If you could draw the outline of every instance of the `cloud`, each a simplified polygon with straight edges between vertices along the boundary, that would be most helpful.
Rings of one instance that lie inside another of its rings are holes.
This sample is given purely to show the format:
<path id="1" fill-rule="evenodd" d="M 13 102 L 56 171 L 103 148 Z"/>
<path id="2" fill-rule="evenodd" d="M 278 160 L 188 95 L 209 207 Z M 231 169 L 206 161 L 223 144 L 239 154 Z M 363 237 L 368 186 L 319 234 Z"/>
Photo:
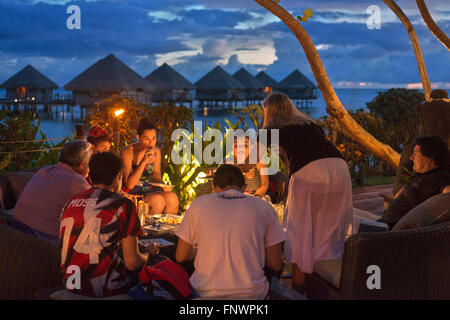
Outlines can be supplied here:
<path id="1" fill-rule="evenodd" d="M 137 0 L 122 1 L 116 0 L 82 1 L 73 2 L 53 0 L 41 1 L 3 0 L 0 4 L 0 80 L 4 80 L 30 62 L 59 84 L 65 84 L 97 60 L 112 52 L 144 77 L 159 65 L 167 61 L 193 83 L 218 64 L 233 72 L 243 66 L 253 74 L 264 69 L 278 81 L 297 68 L 313 81 L 313 75 L 303 51 L 297 40 L 290 30 L 274 16 L 253 1 L 231 0 L 175 0 L 159 1 Z M 369 30 L 366 25 L 368 15 L 366 11 L 371 1 L 338 0 L 306 1 L 283 0 L 279 3 L 295 15 L 302 15 L 305 8 L 312 8 L 314 12 L 313 18 L 302 24 L 315 44 L 332 81 L 343 82 L 415 83 L 420 81 L 410 40 L 406 31 L 386 6 L 380 2 L 382 13 L 381 30 Z M 448 76 L 442 70 L 449 70 L 450 62 L 448 53 L 423 24 L 414 1 L 398 0 L 399 4 L 412 20 L 419 37 L 431 82 L 448 82 Z M 443 0 L 427 0 L 430 12 L 443 30 L 450 30 L 450 3 Z M 67 30 L 66 25 L 66 7 L 76 3 L 81 9 L 81 30 Z"/>

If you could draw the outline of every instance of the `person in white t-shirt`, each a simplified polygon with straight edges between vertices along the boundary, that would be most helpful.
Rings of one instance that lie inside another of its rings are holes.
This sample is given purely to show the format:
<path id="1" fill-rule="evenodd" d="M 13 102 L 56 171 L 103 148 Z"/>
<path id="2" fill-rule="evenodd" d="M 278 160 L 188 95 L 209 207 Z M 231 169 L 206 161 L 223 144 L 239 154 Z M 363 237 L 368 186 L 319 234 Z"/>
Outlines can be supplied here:
<path id="1" fill-rule="evenodd" d="M 264 274 L 265 265 L 274 271 L 279 272 L 283 266 L 281 245 L 285 238 L 276 213 L 270 204 L 256 197 L 244 194 L 245 187 L 245 180 L 239 168 L 225 164 L 220 166 L 214 174 L 213 185 L 215 193 L 197 198 L 191 204 L 185 216 L 176 233 L 179 238 L 176 254 L 176 259 L 179 263 L 195 259 L 194 264 L 195 270 L 190 279 L 190 283 L 200 297 L 219 298 L 252 298 L 263 299 L 268 292 L 269 284 Z"/>

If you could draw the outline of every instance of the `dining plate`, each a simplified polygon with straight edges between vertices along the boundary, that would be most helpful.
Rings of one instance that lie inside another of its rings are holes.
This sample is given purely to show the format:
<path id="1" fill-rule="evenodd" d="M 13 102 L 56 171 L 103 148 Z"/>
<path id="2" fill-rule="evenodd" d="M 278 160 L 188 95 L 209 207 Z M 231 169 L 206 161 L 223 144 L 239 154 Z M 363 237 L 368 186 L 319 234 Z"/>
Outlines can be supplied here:
<path id="1" fill-rule="evenodd" d="M 182 216 L 166 214 L 167 215 L 164 215 L 157 221 L 163 224 L 174 225 L 180 224 L 183 218 Z"/>
<path id="2" fill-rule="evenodd" d="M 160 223 L 153 223 L 151 224 L 150 224 L 143 226 L 143 230 L 144 229 L 149 231 L 160 232 L 171 230 L 173 229 L 173 226 Z"/>
<path id="3" fill-rule="evenodd" d="M 139 242 L 142 246 L 147 247 L 150 243 L 154 243 L 156 246 L 160 248 L 174 245 L 175 244 L 162 238 L 158 238 L 156 239 L 140 239 Z"/>
<path id="4" fill-rule="evenodd" d="M 173 187 L 175 186 L 161 183 L 153 182 L 149 182 L 150 185 L 160 187 L 162 188 L 167 187 Z"/>

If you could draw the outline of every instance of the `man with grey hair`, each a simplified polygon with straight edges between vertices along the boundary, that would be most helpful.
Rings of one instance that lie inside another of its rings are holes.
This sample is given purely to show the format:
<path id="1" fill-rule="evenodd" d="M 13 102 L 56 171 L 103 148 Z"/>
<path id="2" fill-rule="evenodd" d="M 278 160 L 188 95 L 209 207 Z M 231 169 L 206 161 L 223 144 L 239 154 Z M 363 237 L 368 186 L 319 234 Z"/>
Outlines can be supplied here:
<path id="1" fill-rule="evenodd" d="M 92 153 L 91 144 L 85 141 L 77 140 L 65 144 L 61 150 L 58 164 L 40 169 L 33 177 L 24 189 L 15 207 L 14 212 L 13 226 L 21 230 L 52 242 L 58 245 L 61 212 L 67 201 L 74 195 L 89 189 L 90 186 L 86 179 L 89 172 L 89 168 L 88 164 Z"/>

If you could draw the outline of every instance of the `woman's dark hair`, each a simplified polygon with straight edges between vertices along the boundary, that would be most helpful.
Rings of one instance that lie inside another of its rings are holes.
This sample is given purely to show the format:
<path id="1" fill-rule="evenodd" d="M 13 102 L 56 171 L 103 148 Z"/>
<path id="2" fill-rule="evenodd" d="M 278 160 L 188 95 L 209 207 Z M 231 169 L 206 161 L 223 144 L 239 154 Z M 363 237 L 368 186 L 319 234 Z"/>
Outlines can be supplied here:
<path id="1" fill-rule="evenodd" d="M 242 188 L 245 184 L 245 179 L 241 171 L 238 167 L 232 165 L 226 164 L 222 164 L 224 165 L 219 166 L 214 175 L 213 182 L 214 185 L 224 190 L 226 187 L 235 186 Z"/>
<path id="2" fill-rule="evenodd" d="M 138 136 L 143 134 L 145 130 L 155 130 L 156 132 L 156 128 L 154 124 L 145 118 L 142 118 L 139 123 L 137 131 Z"/>
<path id="3" fill-rule="evenodd" d="M 87 137 L 87 141 L 96 146 L 102 141 L 106 141 L 110 143 L 112 142 L 112 138 L 110 134 L 105 130 L 99 127 L 92 127 L 88 132 Z"/>
<path id="4" fill-rule="evenodd" d="M 435 89 L 431 91 L 430 98 L 433 99 L 448 99 L 448 92 L 446 90 L 440 89 Z"/>
<path id="5" fill-rule="evenodd" d="M 448 148 L 447 144 L 441 137 L 437 136 L 424 136 L 419 138 L 415 141 L 415 145 L 420 146 L 421 153 L 425 156 L 432 159 L 438 168 L 448 168 L 450 165 L 450 160 Z"/>
<path id="6" fill-rule="evenodd" d="M 92 156 L 89 163 L 89 175 L 93 184 L 103 184 L 107 186 L 112 185 L 113 182 L 118 173 L 122 171 L 123 167 L 122 159 L 115 154 L 111 152 L 101 152 L 103 153 L 98 153 Z"/>

